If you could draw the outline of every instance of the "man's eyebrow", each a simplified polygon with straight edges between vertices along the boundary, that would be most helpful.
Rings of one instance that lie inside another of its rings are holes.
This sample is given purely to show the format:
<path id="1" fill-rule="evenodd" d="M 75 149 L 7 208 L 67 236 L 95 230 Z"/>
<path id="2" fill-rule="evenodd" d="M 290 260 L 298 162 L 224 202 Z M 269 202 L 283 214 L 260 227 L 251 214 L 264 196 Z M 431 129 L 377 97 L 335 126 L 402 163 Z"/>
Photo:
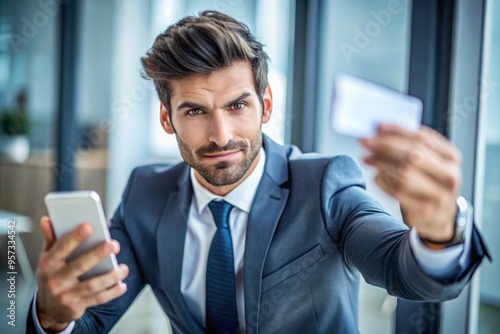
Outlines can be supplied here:
<path id="1" fill-rule="evenodd" d="M 242 100 L 251 95 L 251 93 L 250 92 L 246 92 L 229 102 L 223 107 L 226 108 Z"/>
<path id="2" fill-rule="evenodd" d="M 195 109 L 207 109 L 207 107 L 203 105 L 194 102 L 186 101 L 182 103 L 178 106 L 177 106 L 176 110 L 179 110 L 184 108 Z M 241 95 L 234 99 L 224 105 L 224 108 L 226 108 L 249 96 L 252 94 L 250 92 L 246 92 L 241 94 Z"/>
<path id="3" fill-rule="evenodd" d="M 192 102 L 186 101 L 182 103 L 175 109 L 179 110 L 184 108 L 195 109 L 206 109 L 206 106 Z"/>

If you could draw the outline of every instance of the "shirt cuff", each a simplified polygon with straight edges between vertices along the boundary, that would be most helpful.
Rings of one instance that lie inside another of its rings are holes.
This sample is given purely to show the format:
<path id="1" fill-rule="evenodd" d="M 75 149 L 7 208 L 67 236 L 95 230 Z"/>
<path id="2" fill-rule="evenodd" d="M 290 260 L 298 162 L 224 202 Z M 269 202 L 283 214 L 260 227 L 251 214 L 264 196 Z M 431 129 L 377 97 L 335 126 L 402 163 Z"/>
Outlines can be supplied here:
<path id="1" fill-rule="evenodd" d="M 37 289 L 36 289 L 31 309 L 33 322 L 34 323 L 37 334 L 50 334 L 43 330 L 39 322 L 37 315 L 36 309 Z M 75 326 L 75 322 L 73 321 L 69 323 L 69 324 L 63 331 L 56 333 L 51 333 L 54 334 L 70 334 L 73 330 Z"/>
<path id="2" fill-rule="evenodd" d="M 460 270 L 460 268 L 465 268 L 470 260 L 470 241 L 472 232 L 472 228 L 468 228 L 465 232 L 464 238 L 464 242 L 460 244 L 442 249 L 437 250 L 431 249 L 424 244 L 418 235 L 416 229 L 412 228 L 410 231 L 410 246 L 418 263 L 423 271 L 430 276 L 437 279 L 442 280 L 453 278 Z"/>

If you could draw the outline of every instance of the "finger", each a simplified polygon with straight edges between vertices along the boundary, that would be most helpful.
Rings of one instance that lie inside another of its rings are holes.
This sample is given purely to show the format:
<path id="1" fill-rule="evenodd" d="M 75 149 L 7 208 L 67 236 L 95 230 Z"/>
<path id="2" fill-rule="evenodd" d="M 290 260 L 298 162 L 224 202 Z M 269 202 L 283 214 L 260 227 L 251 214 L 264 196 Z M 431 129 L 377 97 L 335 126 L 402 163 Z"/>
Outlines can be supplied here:
<path id="1" fill-rule="evenodd" d="M 58 275 L 52 277 L 49 283 L 51 285 L 50 292 L 55 295 L 65 291 L 78 289 L 82 284 L 79 279 L 80 276 L 97 265 L 101 261 L 109 256 L 110 252 L 107 246 L 110 246 L 111 252 L 115 252 L 117 246 L 110 243 L 101 243 L 99 246 L 75 259 L 62 268 L 57 274 Z M 104 275 L 113 274 L 113 269 L 109 272 L 95 277 L 95 279 Z M 93 280 L 93 278 L 83 281 L 85 282 Z"/>
<path id="2" fill-rule="evenodd" d="M 383 136 L 394 136 L 403 138 L 407 138 L 411 140 L 414 140 L 418 138 L 418 134 L 420 130 L 418 131 L 410 131 L 395 125 L 389 124 L 380 124 L 377 129 L 377 133 L 375 136 L 367 138 L 362 138 L 361 141 L 362 142 L 378 137 Z"/>
<path id="3" fill-rule="evenodd" d="M 383 124 L 379 126 L 378 136 L 393 136 L 401 138 L 406 138 L 411 141 L 418 141 L 423 143 L 430 149 L 434 151 L 444 159 L 454 162 L 461 163 L 461 156 L 458 150 L 447 138 L 437 131 L 433 129 L 423 125 L 418 132 L 410 131 L 394 125 L 387 124 Z"/>
<path id="4" fill-rule="evenodd" d="M 42 216 L 40 220 L 40 225 L 44 239 L 44 242 L 43 251 L 47 251 L 51 248 L 55 241 L 55 236 L 50 219 L 46 216 Z"/>
<path id="5" fill-rule="evenodd" d="M 97 246 L 93 249 L 70 262 L 60 273 L 62 280 L 76 278 L 80 276 L 88 271 L 94 267 L 100 262 L 105 259 L 109 257 L 109 255 L 113 253 L 116 254 L 119 252 L 119 246 L 117 241 L 114 240 L 110 242 L 104 242 Z"/>
<path id="6" fill-rule="evenodd" d="M 397 162 L 389 161 L 385 160 L 373 155 L 363 157 L 363 162 L 367 165 L 375 168 L 379 171 L 386 171 L 391 175 L 395 175 L 399 178 L 405 179 L 406 178 L 411 177 L 412 173 L 416 172 L 409 164 L 401 162 Z"/>
<path id="7" fill-rule="evenodd" d="M 48 256 L 48 262 L 54 264 L 66 259 L 82 242 L 84 240 L 90 236 L 92 232 L 92 225 L 86 223 L 79 225 L 79 226 L 63 236 L 56 241 L 53 246 L 50 250 Z"/>
<path id="8" fill-rule="evenodd" d="M 461 162 L 461 155 L 458 149 L 445 137 L 437 131 L 424 125 L 419 133 L 419 139 L 427 144 L 430 148 L 436 152 L 442 157 L 447 160 L 460 164 Z"/>
<path id="9" fill-rule="evenodd" d="M 455 164 L 449 162 L 442 159 L 433 152 L 426 149 L 421 149 L 415 148 L 408 152 L 393 153 L 374 151 L 373 155 L 365 157 L 363 160 L 367 165 L 378 168 L 380 170 L 389 170 L 393 173 L 402 176 L 407 176 L 408 171 L 416 169 L 426 174 L 447 189 L 452 190 L 458 188 L 461 181 L 461 173 L 459 167 Z M 386 151 L 390 149 L 388 147 Z"/>
<path id="10" fill-rule="evenodd" d="M 112 253 L 117 253 L 117 249 L 119 252 L 119 247 L 117 241 L 111 242 L 104 242 L 97 246 L 93 249 L 70 262 L 66 265 L 58 272 L 56 277 L 53 277 L 52 290 L 51 290 L 53 294 L 57 294 L 63 291 L 71 290 L 80 284 L 79 277 L 94 267 L 100 262 L 108 257 Z"/>
<path id="11" fill-rule="evenodd" d="M 436 185 L 436 183 L 426 175 L 415 170 L 407 172 L 404 176 L 399 175 L 389 170 L 380 170 L 376 177 L 375 181 L 378 184 L 392 196 L 402 201 L 404 197 L 412 197 L 416 199 L 431 201 L 440 201 L 439 194 L 443 193 L 443 189 Z"/>
<path id="12" fill-rule="evenodd" d="M 399 168 L 405 168 L 406 163 L 423 170 L 436 180 L 450 189 L 458 188 L 461 180 L 461 173 L 457 161 L 456 154 L 449 154 L 454 157 L 452 160 L 444 158 L 436 149 L 442 149 L 442 146 L 429 144 L 431 135 L 424 133 L 431 131 L 436 133 L 443 138 L 443 145 L 451 152 L 454 150 L 458 152 L 449 142 L 436 131 L 426 127 L 419 132 L 412 132 L 393 126 L 381 126 L 379 133 L 376 137 L 362 140 L 362 145 L 370 151 L 376 159 L 383 159 L 394 164 Z"/>
<path id="13" fill-rule="evenodd" d="M 365 138 L 360 140 L 361 145 L 371 153 L 389 159 L 397 161 L 403 160 L 406 156 L 408 151 L 416 146 L 415 144 L 416 140 L 416 135 L 411 135 L 411 137 L 407 137 L 393 134 L 384 134 L 380 133 L 376 136 L 371 138 Z"/>
<path id="14" fill-rule="evenodd" d="M 127 290 L 127 286 L 124 282 L 120 282 L 110 288 L 90 296 L 85 297 L 82 301 L 87 308 L 90 307 L 99 305 L 104 304 L 123 295 Z"/>
<path id="15" fill-rule="evenodd" d="M 128 266 L 124 264 L 120 264 L 118 268 L 115 269 L 108 273 L 86 280 L 77 286 L 72 292 L 80 296 L 88 296 L 93 295 L 102 291 L 110 288 L 124 280 L 128 276 L 129 272 Z"/>

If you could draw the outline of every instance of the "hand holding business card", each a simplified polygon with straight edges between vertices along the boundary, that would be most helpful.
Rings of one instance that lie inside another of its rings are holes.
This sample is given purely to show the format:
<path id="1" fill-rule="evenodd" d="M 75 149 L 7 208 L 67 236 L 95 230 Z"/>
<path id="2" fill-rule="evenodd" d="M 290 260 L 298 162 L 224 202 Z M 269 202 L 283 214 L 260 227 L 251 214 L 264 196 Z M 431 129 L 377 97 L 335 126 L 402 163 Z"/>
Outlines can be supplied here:
<path id="1" fill-rule="evenodd" d="M 362 138 L 359 143 L 367 150 L 367 156 L 363 159 L 364 163 L 376 169 L 375 181 L 384 191 L 398 200 L 404 213 L 405 223 L 414 227 L 420 237 L 431 241 L 430 246 L 435 246 L 452 238 L 454 233 L 454 220 L 456 213 L 456 202 L 461 182 L 460 153 L 449 140 L 433 129 L 420 125 L 422 113 L 422 103 L 418 99 L 348 75 L 340 75 L 335 82 L 335 94 L 332 115 L 332 128 L 339 133 Z"/>
<path id="2" fill-rule="evenodd" d="M 390 124 L 399 126 L 404 129 L 412 131 L 418 131 L 420 127 L 422 115 L 422 103 L 419 99 L 393 90 L 346 74 L 341 74 L 336 79 L 331 121 L 331 126 L 337 133 L 357 137 L 372 137 L 377 133 L 377 129 L 380 124 Z"/>

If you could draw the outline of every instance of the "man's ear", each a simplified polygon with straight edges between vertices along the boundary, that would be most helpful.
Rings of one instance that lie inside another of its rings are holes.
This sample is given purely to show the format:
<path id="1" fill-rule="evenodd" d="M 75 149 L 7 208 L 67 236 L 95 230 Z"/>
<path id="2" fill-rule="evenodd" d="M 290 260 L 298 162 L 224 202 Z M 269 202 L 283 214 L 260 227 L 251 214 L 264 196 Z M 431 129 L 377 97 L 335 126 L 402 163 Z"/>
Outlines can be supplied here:
<path id="1" fill-rule="evenodd" d="M 264 106 L 262 122 L 264 123 L 264 124 L 268 122 L 271 116 L 273 107 L 273 102 L 272 91 L 270 85 L 268 85 L 263 95 L 263 108 Z"/>
<path id="2" fill-rule="evenodd" d="M 170 116 L 169 118 L 168 112 L 164 105 L 161 102 L 160 105 L 160 121 L 163 128 L 168 134 L 174 134 L 175 132 L 173 127 L 170 121 Z"/>

